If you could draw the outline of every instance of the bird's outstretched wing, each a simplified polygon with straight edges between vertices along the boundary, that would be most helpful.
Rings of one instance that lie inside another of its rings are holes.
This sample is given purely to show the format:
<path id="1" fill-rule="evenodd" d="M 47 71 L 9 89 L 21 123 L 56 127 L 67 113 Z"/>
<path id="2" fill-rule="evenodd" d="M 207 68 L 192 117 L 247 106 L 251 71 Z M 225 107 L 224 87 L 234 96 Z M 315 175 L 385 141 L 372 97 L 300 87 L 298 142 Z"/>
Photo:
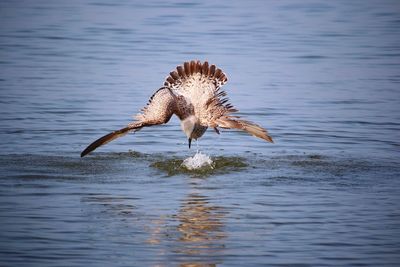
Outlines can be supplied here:
<path id="1" fill-rule="evenodd" d="M 81 152 L 81 157 L 83 157 L 88 154 L 95 150 L 95 149 L 112 141 L 127 134 L 129 131 L 133 131 L 134 130 L 129 127 L 125 127 L 125 128 L 120 129 L 112 132 L 106 135 L 105 135 L 93 142 L 88 146 Z"/>
<path id="2" fill-rule="evenodd" d="M 175 97 L 169 88 L 166 87 L 162 87 L 151 97 L 146 107 L 141 110 L 142 112 L 135 116 L 136 120 L 128 125 L 128 126 L 110 133 L 98 139 L 89 145 L 86 149 L 81 152 L 81 158 L 93 151 L 99 147 L 125 135 L 130 132 L 134 132 L 139 130 L 144 127 L 149 126 L 157 125 L 167 123 L 175 112 L 176 110 L 176 102 Z"/>
<path id="3" fill-rule="evenodd" d="M 273 138 L 269 135 L 267 130 L 256 124 L 250 121 L 243 120 L 236 118 L 238 117 L 227 116 L 223 116 L 216 120 L 217 127 L 232 129 L 237 129 L 245 131 L 254 136 L 265 140 L 269 142 L 273 143 Z"/>
<path id="4" fill-rule="evenodd" d="M 217 90 L 212 98 L 210 98 L 206 105 L 207 113 L 209 116 L 207 122 L 208 126 L 213 128 L 217 131 L 218 127 L 230 129 L 237 129 L 245 131 L 254 136 L 265 140 L 269 142 L 273 143 L 273 140 L 269 134 L 267 130 L 256 124 L 250 121 L 244 120 L 239 117 L 232 114 L 238 111 L 228 102 L 229 100 L 226 96 L 226 92 Z"/>

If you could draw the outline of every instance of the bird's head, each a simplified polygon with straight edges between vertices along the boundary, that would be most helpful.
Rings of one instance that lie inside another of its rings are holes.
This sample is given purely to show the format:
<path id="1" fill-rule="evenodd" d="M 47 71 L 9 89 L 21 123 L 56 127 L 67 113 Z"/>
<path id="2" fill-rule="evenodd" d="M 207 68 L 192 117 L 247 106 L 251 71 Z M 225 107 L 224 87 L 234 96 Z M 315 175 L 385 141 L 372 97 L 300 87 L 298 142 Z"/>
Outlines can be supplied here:
<path id="1" fill-rule="evenodd" d="M 182 120 L 181 119 L 181 124 L 182 130 L 186 135 L 188 139 L 189 143 L 189 147 L 190 149 L 192 137 L 193 138 L 194 138 L 193 133 L 197 120 L 195 116 L 191 115 L 186 118 Z"/>

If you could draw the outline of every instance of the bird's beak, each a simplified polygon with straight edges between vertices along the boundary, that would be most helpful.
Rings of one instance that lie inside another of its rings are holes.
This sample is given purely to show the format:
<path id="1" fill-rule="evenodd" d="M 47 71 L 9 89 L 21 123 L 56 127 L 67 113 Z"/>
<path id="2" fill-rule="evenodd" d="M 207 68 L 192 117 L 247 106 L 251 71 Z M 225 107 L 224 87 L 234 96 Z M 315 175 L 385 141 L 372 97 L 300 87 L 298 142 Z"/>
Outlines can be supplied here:
<path id="1" fill-rule="evenodd" d="M 190 138 L 188 139 L 189 149 L 191 148 L 191 144 L 192 138 Z"/>

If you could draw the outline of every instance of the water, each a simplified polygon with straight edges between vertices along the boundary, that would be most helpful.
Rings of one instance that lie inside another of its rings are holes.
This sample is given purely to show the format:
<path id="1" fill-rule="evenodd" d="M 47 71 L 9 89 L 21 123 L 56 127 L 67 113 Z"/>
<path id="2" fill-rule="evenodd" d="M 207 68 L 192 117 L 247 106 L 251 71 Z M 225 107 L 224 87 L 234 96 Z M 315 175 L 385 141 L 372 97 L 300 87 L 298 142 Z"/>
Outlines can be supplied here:
<path id="1" fill-rule="evenodd" d="M 400 152 L 400 6 L 398 1 L 228 1 L 180 1 L 110 2 L 93 1 L 1 1 L 0 6 L 0 178 L 0 266 L 373 266 L 398 266 L 400 262 Z M 241 115 L 266 127 L 274 139 L 274 145 L 236 131 L 222 131 L 219 136 L 210 129 L 199 142 L 199 149 L 213 160 L 213 168 L 187 169 L 182 166 L 184 160 L 194 156 L 196 150 L 187 148 L 187 141 L 175 117 L 168 125 L 149 128 L 117 140 L 82 159 L 78 155 L 93 140 L 128 123 L 176 65 L 191 59 L 209 60 L 227 72 L 229 82 L 224 88 Z"/>
<path id="2" fill-rule="evenodd" d="M 208 169 L 212 169 L 215 167 L 213 161 L 209 155 L 204 154 L 199 151 L 197 151 L 195 155 L 191 157 L 186 158 L 182 163 L 181 166 L 191 171 L 196 170 L 202 169 L 203 168 Z"/>

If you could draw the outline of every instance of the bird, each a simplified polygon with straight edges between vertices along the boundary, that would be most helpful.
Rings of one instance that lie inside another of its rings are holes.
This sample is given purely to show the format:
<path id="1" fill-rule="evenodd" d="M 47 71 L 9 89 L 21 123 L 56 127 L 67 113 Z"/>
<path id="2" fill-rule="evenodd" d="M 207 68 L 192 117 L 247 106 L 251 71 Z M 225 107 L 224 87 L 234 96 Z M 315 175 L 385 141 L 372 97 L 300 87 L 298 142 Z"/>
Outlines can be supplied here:
<path id="1" fill-rule="evenodd" d="M 179 118 L 182 130 L 188 139 L 189 150 L 190 149 L 192 140 L 196 140 L 203 136 L 208 128 L 213 128 L 217 134 L 221 134 L 219 128 L 228 129 L 235 129 L 242 130 L 254 136 L 262 139 L 273 144 L 273 140 L 268 131 L 257 124 L 243 119 L 237 115 L 238 110 L 230 104 L 225 91 L 221 90 L 222 86 L 227 83 L 227 75 L 213 64 L 209 65 L 208 61 L 191 60 L 177 66 L 167 77 L 162 87 L 157 90 L 150 98 L 146 106 L 135 116 L 135 120 L 123 128 L 112 132 L 103 136 L 92 143 L 81 152 L 81 157 L 85 156 L 99 147 L 108 143 L 131 132 L 135 132 L 145 127 L 164 124 L 168 123 L 171 117 L 175 115 Z"/>

